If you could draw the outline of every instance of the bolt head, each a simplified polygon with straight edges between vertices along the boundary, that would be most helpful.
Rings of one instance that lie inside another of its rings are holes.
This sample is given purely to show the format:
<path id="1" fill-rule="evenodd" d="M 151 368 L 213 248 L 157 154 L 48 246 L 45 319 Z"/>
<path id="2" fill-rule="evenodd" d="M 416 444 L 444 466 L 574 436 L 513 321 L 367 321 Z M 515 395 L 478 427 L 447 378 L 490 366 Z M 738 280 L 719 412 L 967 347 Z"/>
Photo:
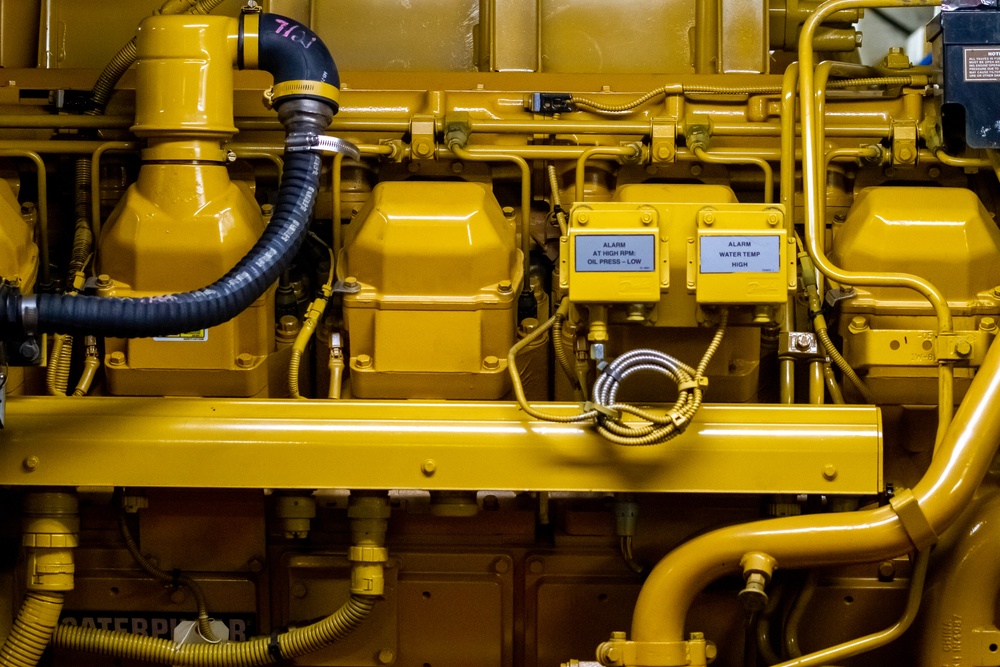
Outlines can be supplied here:
<path id="1" fill-rule="evenodd" d="M 838 472 L 834 464 L 829 463 L 824 465 L 823 472 L 823 476 L 827 481 L 832 481 L 838 476 Z"/>
<path id="2" fill-rule="evenodd" d="M 22 464 L 25 470 L 29 472 L 33 472 L 38 468 L 40 461 L 38 457 L 34 455 L 30 455 L 23 460 Z"/>
<path id="3" fill-rule="evenodd" d="M 248 353 L 240 353 L 236 358 L 236 365 L 238 368 L 245 369 L 251 368 L 253 365 L 254 357 Z"/>
<path id="4" fill-rule="evenodd" d="M 966 340 L 960 340 L 956 342 L 955 349 L 955 353 L 959 356 L 963 357 L 967 357 L 971 355 L 973 350 L 971 343 Z"/>
<path id="5" fill-rule="evenodd" d="M 361 369 L 368 368 L 372 367 L 372 359 L 369 355 L 365 354 L 359 354 L 356 359 L 356 366 Z"/>
<path id="6" fill-rule="evenodd" d="M 421 470 L 425 476 L 432 476 L 436 471 L 437 467 L 436 462 L 432 459 L 426 459 L 421 465 Z"/>
<path id="7" fill-rule="evenodd" d="M 125 364 L 126 360 L 125 354 L 119 351 L 111 353 L 108 359 L 108 364 L 112 366 L 121 366 Z"/>

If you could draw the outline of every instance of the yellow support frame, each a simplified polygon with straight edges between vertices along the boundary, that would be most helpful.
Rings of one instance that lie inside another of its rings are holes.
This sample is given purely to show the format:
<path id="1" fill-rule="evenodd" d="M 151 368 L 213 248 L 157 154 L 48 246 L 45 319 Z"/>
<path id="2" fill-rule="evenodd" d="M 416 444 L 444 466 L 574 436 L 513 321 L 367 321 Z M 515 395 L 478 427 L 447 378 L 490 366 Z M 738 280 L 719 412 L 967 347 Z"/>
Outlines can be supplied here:
<path id="1" fill-rule="evenodd" d="M 9 399 L 0 457 L 0 485 L 383 489 L 561 491 L 875 494 L 883 490 L 881 412 L 870 406 L 705 405 L 686 432 L 668 444 L 645 447 L 622 447 L 606 442 L 588 426 L 529 421 L 513 403 L 328 402 L 246 401 L 175 398 L 82 398 L 16 397 Z M 552 411 L 572 414 L 578 406 L 550 405 Z"/>

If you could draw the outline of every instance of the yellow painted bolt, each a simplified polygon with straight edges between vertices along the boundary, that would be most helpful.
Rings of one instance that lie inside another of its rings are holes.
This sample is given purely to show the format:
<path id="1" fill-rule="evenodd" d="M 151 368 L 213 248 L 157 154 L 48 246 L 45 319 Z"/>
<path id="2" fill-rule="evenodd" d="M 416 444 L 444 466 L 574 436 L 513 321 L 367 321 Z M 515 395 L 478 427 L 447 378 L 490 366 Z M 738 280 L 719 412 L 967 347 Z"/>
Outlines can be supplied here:
<path id="1" fill-rule="evenodd" d="M 626 640 L 627 636 L 626 632 L 622 631 L 613 631 L 611 634 L 611 640 Z"/>
<path id="2" fill-rule="evenodd" d="M 432 152 L 432 148 L 429 142 L 425 141 L 418 141 L 413 147 L 413 152 L 416 156 L 425 158 L 430 156 Z"/>
<path id="3" fill-rule="evenodd" d="M 971 355 L 973 350 L 972 346 L 970 342 L 966 340 L 960 340 L 956 342 L 955 349 L 956 355 L 963 357 L 967 357 Z"/>
<path id="4" fill-rule="evenodd" d="M 848 328 L 851 333 L 859 333 L 867 329 L 868 329 L 868 319 L 862 316 L 856 316 L 852 318 Z"/>
<path id="5" fill-rule="evenodd" d="M 499 360 L 496 356 L 490 355 L 483 360 L 483 367 L 487 370 L 496 370 L 499 366 Z"/>
<path id="6" fill-rule="evenodd" d="M 510 566 L 508 561 L 502 558 L 500 558 L 495 561 L 494 566 L 494 571 L 499 574 L 504 574 L 508 572 Z"/>
<path id="7" fill-rule="evenodd" d="M 40 461 L 38 457 L 34 455 L 30 455 L 24 459 L 22 464 L 25 470 L 29 472 L 33 472 L 38 468 Z"/>
<path id="8" fill-rule="evenodd" d="M 359 354 L 356 359 L 356 366 L 361 369 L 370 368 L 372 365 L 372 359 L 369 355 L 365 354 Z"/>
<path id="9" fill-rule="evenodd" d="M 125 353 L 118 351 L 120 352 L 113 352 L 110 356 L 108 360 L 108 364 L 112 366 L 121 366 L 125 364 L 126 360 Z"/>
<path id="10" fill-rule="evenodd" d="M 906 162 L 913 160 L 913 152 L 911 148 L 907 146 L 902 146 L 898 152 L 898 156 L 901 161 Z"/>
<path id="11" fill-rule="evenodd" d="M 349 287 L 353 287 L 358 284 L 358 279 L 353 276 L 347 276 L 344 280 L 344 284 Z"/>
<path id="12" fill-rule="evenodd" d="M 432 459 L 426 459 L 421 465 L 421 470 L 423 474 L 429 477 L 433 475 L 436 471 L 437 467 L 436 462 Z"/>
<path id="13" fill-rule="evenodd" d="M 383 665 L 388 665 L 393 663 L 395 659 L 395 654 L 393 650 L 388 648 L 384 648 L 379 651 L 377 658 L 378 662 Z"/>
<path id="14" fill-rule="evenodd" d="M 101 274 L 97 277 L 96 286 L 98 288 L 106 288 L 111 286 L 112 282 L 111 277 L 107 274 Z"/>
<path id="15" fill-rule="evenodd" d="M 644 224 L 648 225 L 652 222 L 653 218 L 651 213 L 647 211 L 643 211 L 640 216 L 640 221 Z"/>
<path id="16" fill-rule="evenodd" d="M 824 465 L 823 472 L 823 477 L 829 481 L 833 481 L 837 477 L 838 473 L 836 467 L 832 464 L 829 463 Z"/>
<path id="17" fill-rule="evenodd" d="M 992 317 L 983 317 L 980 322 L 979 326 L 980 330 L 987 331 L 994 331 L 998 328 L 997 325 L 996 319 Z"/>
<path id="18" fill-rule="evenodd" d="M 238 368 L 247 369 L 253 366 L 254 357 L 248 353 L 240 353 L 236 358 L 236 364 Z"/>
<path id="19" fill-rule="evenodd" d="M 777 214 L 773 213 L 770 213 L 767 217 L 767 223 L 773 226 L 778 224 L 778 218 Z"/>
<path id="20" fill-rule="evenodd" d="M 894 576 L 895 572 L 894 564 L 890 561 L 886 560 L 881 562 L 878 567 L 879 577 L 885 579 L 890 579 Z"/>
<path id="21" fill-rule="evenodd" d="M 703 217 L 703 221 L 705 225 L 710 225 L 714 224 L 714 214 L 712 213 L 706 213 Z"/>
<path id="22" fill-rule="evenodd" d="M 511 280 L 503 280 L 498 283 L 498 291 L 502 294 L 507 294 L 511 293 L 513 288 Z"/>
<path id="23" fill-rule="evenodd" d="M 584 225 L 589 221 L 589 216 L 587 213 L 583 213 L 581 212 L 578 216 L 577 220 L 579 224 Z"/>
<path id="24" fill-rule="evenodd" d="M 665 160 L 670 159 L 672 152 L 668 146 L 662 145 L 657 148 L 656 155 L 658 159 Z"/>
<path id="25" fill-rule="evenodd" d="M 690 632 L 689 639 L 693 641 L 704 640 L 704 633 L 700 632 Z"/>

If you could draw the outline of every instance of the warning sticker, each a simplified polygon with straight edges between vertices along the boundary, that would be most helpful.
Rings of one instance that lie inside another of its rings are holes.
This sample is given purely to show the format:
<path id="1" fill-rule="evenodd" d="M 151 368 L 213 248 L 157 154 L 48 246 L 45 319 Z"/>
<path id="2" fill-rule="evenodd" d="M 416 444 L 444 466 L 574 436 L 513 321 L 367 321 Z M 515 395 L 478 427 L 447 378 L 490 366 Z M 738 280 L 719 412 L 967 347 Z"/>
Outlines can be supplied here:
<path id="1" fill-rule="evenodd" d="M 575 271 L 580 272 L 651 272 L 655 271 L 656 238 L 654 234 L 644 235 L 623 235 L 581 234 L 575 236 Z"/>
<path id="2" fill-rule="evenodd" d="M 725 236 L 705 235 L 700 238 L 700 273 L 706 274 L 729 273 L 777 273 L 780 269 L 780 236 Z"/>
<path id="3" fill-rule="evenodd" d="M 205 342 L 208 338 L 208 330 L 205 329 L 173 335 L 152 338 L 154 341 L 163 342 Z"/>
<path id="4" fill-rule="evenodd" d="M 964 81 L 990 81 L 995 82 L 1000 81 L 1000 48 L 964 48 L 965 73 Z"/>

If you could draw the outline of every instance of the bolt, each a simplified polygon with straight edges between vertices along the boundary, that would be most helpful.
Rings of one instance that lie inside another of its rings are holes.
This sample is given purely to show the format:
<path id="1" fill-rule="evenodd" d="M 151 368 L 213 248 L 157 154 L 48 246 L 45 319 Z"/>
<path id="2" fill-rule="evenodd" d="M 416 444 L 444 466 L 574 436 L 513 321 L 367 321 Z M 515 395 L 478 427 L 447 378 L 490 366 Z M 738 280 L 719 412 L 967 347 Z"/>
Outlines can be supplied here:
<path id="1" fill-rule="evenodd" d="M 894 46 L 889 48 L 889 54 L 896 55 L 902 54 L 904 52 L 902 47 Z"/>
<path id="2" fill-rule="evenodd" d="M 112 285 L 112 281 L 111 277 L 107 274 L 100 274 L 97 278 L 96 283 L 96 287 L 100 289 L 108 288 Z"/>
<path id="3" fill-rule="evenodd" d="M 125 365 L 126 359 L 125 354 L 119 351 L 111 353 L 108 359 L 108 365 L 113 366 L 121 366 Z"/>
<path id="4" fill-rule="evenodd" d="M 499 368 L 499 360 L 496 356 L 490 355 L 485 357 L 482 364 L 484 369 L 489 370 L 495 370 Z"/>
<path id="5" fill-rule="evenodd" d="M 305 585 L 300 582 L 296 582 L 291 589 L 291 593 L 294 597 L 299 598 L 304 598 L 307 594 L 307 589 Z"/>
<path id="6" fill-rule="evenodd" d="M 900 161 L 907 162 L 911 161 L 913 158 L 913 149 L 907 146 L 904 146 L 899 149 L 898 154 Z"/>
<path id="7" fill-rule="evenodd" d="M 462 173 L 464 170 L 464 163 L 457 161 L 451 162 L 451 171 L 454 173 Z"/>
<path id="8" fill-rule="evenodd" d="M 992 317 L 983 317 L 980 322 L 979 329 L 985 331 L 995 331 L 997 327 L 996 319 Z"/>
<path id="9" fill-rule="evenodd" d="M 494 562 L 494 571 L 499 574 L 504 574 L 508 572 L 510 565 L 506 559 L 500 558 Z"/>
<path id="10" fill-rule="evenodd" d="M 971 355 L 973 350 L 972 346 L 970 342 L 966 340 L 958 340 L 955 345 L 955 354 L 962 357 L 967 357 Z"/>
<path id="11" fill-rule="evenodd" d="M 263 569 L 263 564 L 261 560 L 256 558 L 252 558 L 252 559 L 248 561 L 247 567 L 250 572 L 257 573 L 261 572 Z"/>
<path id="12" fill-rule="evenodd" d="M 435 474 L 437 467 L 436 462 L 432 459 L 426 459 L 421 465 L 421 470 L 424 475 L 429 477 Z"/>
<path id="13" fill-rule="evenodd" d="M 273 213 L 273 209 L 274 209 L 273 205 L 269 204 L 265 204 L 261 205 L 261 214 L 266 217 L 270 217 Z"/>
<path id="14" fill-rule="evenodd" d="M 170 597 L 171 601 L 175 604 L 181 604 L 185 602 L 186 598 L 184 591 L 177 589 L 171 593 Z"/>
<path id="15" fill-rule="evenodd" d="M 369 355 L 365 354 L 361 354 L 356 357 L 356 367 L 360 369 L 364 369 L 372 367 L 372 359 Z"/>
<path id="16" fill-rule="evenodd" d="M 19 353 L 24 359 L 33 361 L 40 356 L 40 348 L 38 342 L 33 338 L 28 338 L 22 342 L 19 348 Z"/>
<path id="17" fill-rule="evenodd" d="M 483 497 L 483 509 L 487 511 L 495 511 L 499 509 L 499 499 L 494 495 L 490 494 Z"/>
<path id="18" fill-rule="evenodd" d="M 393 663 L 395 659 L 395 654 L 393 650 L 388 648 L 383 648 L 378 652 L 377 657 L 379 664 L 385 665 L 389 665 Z"/>
<path id="19" fill-rule="evenodd" d="M 413 152 L 416 156 L 424 158 L 429 157 L 432 153 L 433 149 L 429 142 L 425 140 L 419 140 L 413 147 Z"/>
<path id="20" fill-rule="evenodd" d="M 345 286 L 349 288 L 354 288 L 359 282 L 357 278 L 353 276 L 346 276 L 343 282 Z"/>
<path id="21" fill-rule="evenodd" d="M 240 353 L 236 358 L 236 365 L 238 368 L 247 369 L 252 367 L 254 359 L 254 357 L 248 353 Z"/>
<path id="22" fill-rule="evenodd" d="M 499 293 L 504 294 L 510 294 L 513 288 L 511 280 L 503 280 L 498 283 L 497 289 Z"/>
<path id="23" fill-rule="evenodd" d="M 417 163 L 411 162 L 407 165 L 407 170 L 411 173 L 415 173 L 419 171 L 421 166 Z"/>
<path id="24" fill-rule="evenodd" d="M 670 147 L 665 145 L 662 145 L 657 148 L 656 154 L 657 158 L 662 160 L 666 160 L 670 158 L 672 154 Z"/>
<path id="25" fill-rule="evenodd" d="M 890 580 L 894 577 L 895 571 L 895 565 L 890 561 L 886 560 L 881 562 L 878 567 L 878 575 L 880 579 Z"/>
<path id="26" fill-rule="evenodd" d="M 884 175 L 889 178 L 895 177 L 896 173 L 896 169 L 892 167 L 887 167 L 884 171 Z"/>
<path id="27" fill-rule="evenodd" d="M 579 224 L 584 225 L 589 221 L 589 215 L 586 213 L 581 212 L 578 216 L 577 220 Z"/>
<path id="28" fill-rule="evenodd" d="M 228 163 L 232 163 L 236 161 L 237 160 L 237 156 L 235 152 L 231 150 L 228 150 L 226 156 L 226 160 Z"/>
<path id="29" fill-rule="evenodd" d="M 704 224 L 709 226 L 714 224 L 714 214 L 710 212 L 704 214 L 703 219 Z"/>
<path id="30" fill-rule="evenodd" d="M 779 219 L 776 213 L 770 213 L 767 217 L 768 224 L 774 226 L 778 224 Z"/>
<path id="31" fill-rule="evenodd" d="M 811 346 L 811 342 L 808 336 L 796 336 L 794 345 L 796 349 L 800 351 L 808 351 Z"/>
<path id="32" fill-rule="evenodd" d="M 615 641 L 623 641 L 627 639 L 627 633 L 623 631 L 612 631 L 610 640 Z"/>
<path id="33" fill-rule="evenodd" d="M 927 173 L 930 178 L 937 178 L 941 175 L 941 170 L 937 167 L 930 167 Z"/>
<path id="34" fill-rule="evenodd" d="M 828 463 L 824 465 L 823 472 L 823 477 L 829 481 L 832 481 L 836 478 L 838 473 L 836 468 L 832 463 Z"/>
<path id="35" fill-rule="evenodd" d="M 1000 285 L 993 287 L 992 293 L 995 298 L 1000 298 Z"/>
<path id="36" fill-rule="evenodd" d="M 834 216 L 834 221 L 840 223 L 846 221 L 846 214 L 842 213 L 836 213 Z"/>
<path id="37" fill-rule="evenodd" d="M 544 566 L 543 562 L 539 559 L 535 558 L 530 561 L 528 568 L 530 573 L 535 574 L 541 574 L 544 570 Z"/>
<path id="38" fill-rule="evenodd" d="M 515 208 L 508 206 L 502 208 L 503 215 L 507 218 L 511 218 L 515 217 Z"/>
<path id="39" fill-rule="evenodd" d="M 688 638 L 692 641 L 699 641 L 704 640 L 704 633 L 700 632 L 691 632 Z"/>
<path id="40" fill-rule="evenodd" d="M 25 470 L 29 472 L 33 472 L 38 468 L 40 461 L 38 457 L 34 455 L 30 455 L 23 460 L 22 464 Z"/>
<path id="41" fill-rule="evenodd" d="M 699 176 L 703 173 L 703 168 L 700 164 L 694 163 L 690 167 L 690 173 L 694 176 Z"/>
<path id="42" fill-rule="evenodd" d="M 653 217 L 651 213 L 647 211 L 643 211 L 640 216 L 640 220 L 643 224 L 648 225 L 653 221 Z"/>
<path id="43" fill-rule="evenodd" d="M 851 333 L 859 333 L 868 329 L 868 320 L 863 316 L 854 316 L 851 320 L 848 328 Z"/>

